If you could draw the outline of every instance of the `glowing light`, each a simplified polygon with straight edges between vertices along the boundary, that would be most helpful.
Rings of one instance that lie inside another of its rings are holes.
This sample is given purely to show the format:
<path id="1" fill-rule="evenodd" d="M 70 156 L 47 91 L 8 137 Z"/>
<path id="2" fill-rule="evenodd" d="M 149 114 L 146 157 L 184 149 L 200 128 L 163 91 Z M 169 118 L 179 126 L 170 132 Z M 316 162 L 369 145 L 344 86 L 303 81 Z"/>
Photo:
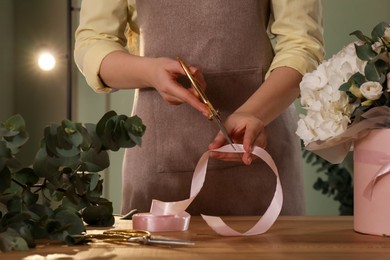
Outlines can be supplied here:
<path id="1" fill-rule="evenodd" d="M 55 68 L 56 62 L 55 58 L 51 53 L 47 52 L 43 52 L 45 53 L 41 53 L 38 58 L 38 64 L 41 69 L 45 71 L 50 71 Z"/>

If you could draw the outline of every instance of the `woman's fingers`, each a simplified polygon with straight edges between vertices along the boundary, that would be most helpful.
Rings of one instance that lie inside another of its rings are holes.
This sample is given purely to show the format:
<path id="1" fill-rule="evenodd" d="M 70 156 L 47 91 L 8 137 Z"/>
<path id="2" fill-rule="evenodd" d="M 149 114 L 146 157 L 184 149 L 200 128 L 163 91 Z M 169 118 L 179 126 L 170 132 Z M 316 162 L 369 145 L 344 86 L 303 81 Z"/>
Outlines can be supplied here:
<path id="1" fill-rule="evenodd" d="M 263 122 L 254 116 L 250 114 L 244 113 L 233 113 L 228 119 L 225 123 L 227 129 L 233 129 L 229 135 L 232 139 L 234 143 L 239 143 L 243 144 L 244 153 L 223 153 L 212 151 L 210 155 L 213 158 L 226 161 L 242 161 L 244 164 L 249 165 L 258 157 L 253 155 L 252 156 L 253 147 L 257 146 L 265 148 L 267 141 L 267 135 L 264 126 Z M 216 149 L 226 144 L 226 139 L 220 131 L 216 136 L 213 141 L 209 146 L 210 150 Z"/>
<path id="2" fill-rule="evenodd" d="M 205 104 L 202 103 L 192 89 L 187 89 L 177 82 L 178 75 L 185 74 L 178 61 L 166 58 L 160 58 L 158 61 L 157 68 L 155 73 L 153 82 L 157 82 L 153 85 L 158 91 L 163 98 L 165 100 L 169 103 L 175 105 L 179 105 L 183 103 L 187 103 L 205 115 L 209 114 L 208 113 L 208 109 Z M 192 70 L 196 74 L 198 79 L 202 82 L 202 76 L 199 69 L 193 67 Z"/>

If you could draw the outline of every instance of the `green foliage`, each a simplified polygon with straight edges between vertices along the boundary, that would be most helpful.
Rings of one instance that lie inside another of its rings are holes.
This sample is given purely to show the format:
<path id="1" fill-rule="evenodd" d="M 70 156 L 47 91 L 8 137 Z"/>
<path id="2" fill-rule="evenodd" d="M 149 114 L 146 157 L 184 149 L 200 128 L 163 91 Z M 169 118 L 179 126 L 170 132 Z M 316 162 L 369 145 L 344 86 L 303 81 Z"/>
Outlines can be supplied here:
<path id="1" fill-rule="evenodd" d="M 356 108 L 351 117 L 351 122 L 360 114 L 374 107 L 383 106 L 390 106 L 390 97 L 387 89 L 389 85 L 387 77 L 390 70 L 390 35 L 389 37 L 390 24 L 386 22 L 381 22 L 372 29 L 371 36 L 366 36 L 360 30 L 355 31 L 350 34 L 355 36 L 360 40 L 360 44 L 355 44 L 356 55 L 361 61 L 366 62 L 364 68 L 363 74 L 359 72 L 351 76 L 347 82 L 340 86 L 339 90 L 347 93 L 350 103 L 356 104 Z M 363 96 L 359 88 L 364 84 L 370 82 L 375 82 L 381 85 L 384 91 L 379 97 L 371 98 Z"/>
<path id="2" fill-rule="evenodd" d="M 83 124 L 64 119 L 60 124 L 51 124 L 44 129 L 44 135 L 32 166 L 28 167 L 22 167 L 16 156 L 21 147 L 27 142 L 28 138 L 24 120 L 20 115 L 13 116 L 0 125 L 0 251 L 25 250 L 35 246 L 35 240 L 43 238 L 52 239 L 72 243 L 72 236 L 76 236 L 85 231 L 84 222 L 90 225 L 101 226 L 112 226 L 114 222 L 112 202 L 102 197 L 103 183 L 99 172 L 109 167 L 109 161 L 108 150 L 116 151 L 122 148 L 130 148 L 141 144 L 141 139 L 145 129 L 141 119 L 136 116 L 130 117 L 123 115 L 118 115 L 113 111 L 109 111 L 95 124 Z"/>
<path id="3" fill-rule="evenodd" d="M 307 163 L 313 166 L 317 167 L 317 173 L 324 173 L 326 177 L 325 180 L 320 177 L 319 176 L 313 186 L 314 189 L 322 192 L 322 194 L 332 197 L 336 201 L 340 202 L 339 211 L 340 215 L 353 215 L 353 186 L 352 173 L 345 167 L 341 164 L 332 164 L 327 161 L 319 156 L 307 150 L 303 150 L 303 157 Z"/>

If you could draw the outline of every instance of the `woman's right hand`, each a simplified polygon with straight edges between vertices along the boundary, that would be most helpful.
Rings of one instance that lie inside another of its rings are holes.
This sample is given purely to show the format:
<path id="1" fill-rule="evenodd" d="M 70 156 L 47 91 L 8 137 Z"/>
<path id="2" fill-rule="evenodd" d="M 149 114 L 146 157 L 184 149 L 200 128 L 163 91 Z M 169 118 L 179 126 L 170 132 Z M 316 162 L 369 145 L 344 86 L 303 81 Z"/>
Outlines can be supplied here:
<path id="1" fill-rule="evenodd" d="M 151 68 L 148 74 L 150 85 L 154 87 L 160 94 L 164 100 L 173 105 L 179 105 L 183 103 L 187 103 L 202 113 L 204 115 L 208 117 L 209 111 L 205 104 L 200 101 L 198 94 L 193 87 L 187 89 L 180 84 L 177 80 L 180 75 L 186 75 L 178 61 L 168 58 L 154 58 L 151 63 Z M 191 66 L 188 66 L 192 74 L 199 83 L 202 88 L 205 90 L 206 84 L 202 74 L 199 68 Z"/>
<path id="2" fill-rule="evenodd" d="M 156 89 L 160 94 L 162 98 L 171 104 L 178 105 L 183 103 L 187 103 L 199 111 L 207 117 L 209 112 L 205 104 L 200 101 L 198 95 L 193 87 L 187 89 L 177 82 L 178 77 L 186 74 L 177 60 L 165 57 L 157 58 L 136 56 L 120 51 L 116 51 L 107 55 L 102 61 L 100 68 L 99 75 L 105 85 L 115 89 L 130 89 L 152 87 Z M 199 83 L 202 89 L 206 89 L 206 84 L 200 69 L 193 66 L 189 66 L 190 71 Z"/>

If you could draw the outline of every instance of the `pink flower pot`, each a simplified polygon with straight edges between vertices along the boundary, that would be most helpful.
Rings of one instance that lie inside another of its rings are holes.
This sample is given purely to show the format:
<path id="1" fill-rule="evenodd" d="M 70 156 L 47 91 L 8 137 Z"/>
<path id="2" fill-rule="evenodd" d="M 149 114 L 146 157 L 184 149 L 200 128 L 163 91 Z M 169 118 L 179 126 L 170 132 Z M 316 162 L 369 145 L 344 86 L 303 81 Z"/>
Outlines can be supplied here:
<path id="1" fill-rule="evenodd" d="M 354 143 L 354 230 L 361 233 L 376 235 L 390 235 L 390 176 L 387 172 L 390 168 L 390 129 L 375 129 L 370 132 L 369 135 Z"/>

